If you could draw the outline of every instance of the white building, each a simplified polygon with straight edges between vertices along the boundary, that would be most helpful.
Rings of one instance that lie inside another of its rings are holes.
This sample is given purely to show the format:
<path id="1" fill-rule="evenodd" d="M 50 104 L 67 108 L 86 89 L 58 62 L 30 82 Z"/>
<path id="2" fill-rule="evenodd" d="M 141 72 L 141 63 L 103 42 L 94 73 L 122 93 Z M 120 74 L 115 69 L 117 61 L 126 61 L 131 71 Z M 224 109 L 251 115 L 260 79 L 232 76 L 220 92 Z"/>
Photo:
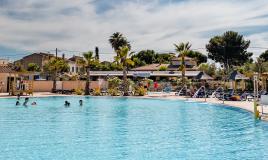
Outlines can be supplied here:
<path id="1" fill-rule="evenodd" d="M 80 73 L 81 72 L 81 68 L 82 68 L 80 64 L 79 66 L 79 60 L 82 60 L 83 58 L 84 57 L 74 56 L 68 59 L 69 68 L 70 66 L 69 73 L 72 75 L 76 75 Z"/>

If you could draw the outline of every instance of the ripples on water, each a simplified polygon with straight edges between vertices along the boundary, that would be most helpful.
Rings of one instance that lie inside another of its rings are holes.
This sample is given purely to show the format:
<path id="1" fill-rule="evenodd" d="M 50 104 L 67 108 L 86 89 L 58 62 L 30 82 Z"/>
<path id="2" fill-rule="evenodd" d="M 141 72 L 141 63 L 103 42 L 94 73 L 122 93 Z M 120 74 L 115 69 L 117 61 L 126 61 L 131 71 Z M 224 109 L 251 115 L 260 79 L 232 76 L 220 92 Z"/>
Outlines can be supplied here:
<path id="1" fill-rule="evenodd" d="M 105 159 L 110 160 L 130 159 L 131 160 L 190 159 L 267 159 L 268 153 L 268 122 L 255 121 L 250 113 L 239 109 L 208 104 L 194 103 L 190 103 L 179 101 L 144 99 L 111 98 L 67 97 L 51 97 L 47 98 L 30 99 L 30 101 L 37 101 L 38 105 L 25 107 L 21 106 L 15 106 L 15 99 L 0 99 L 0 159 L 7 160 L 27 159 L 28 160 L 51 159 L 60 160 L 66 159 L 75 160 L 101 160 Z M 63 104 L 66 99 L 71 102 L 71 108 L 65 108 Z M 79 99 L 83 99 L 84 103 L 84 107 L 79 107 L 78 103 Z"/>

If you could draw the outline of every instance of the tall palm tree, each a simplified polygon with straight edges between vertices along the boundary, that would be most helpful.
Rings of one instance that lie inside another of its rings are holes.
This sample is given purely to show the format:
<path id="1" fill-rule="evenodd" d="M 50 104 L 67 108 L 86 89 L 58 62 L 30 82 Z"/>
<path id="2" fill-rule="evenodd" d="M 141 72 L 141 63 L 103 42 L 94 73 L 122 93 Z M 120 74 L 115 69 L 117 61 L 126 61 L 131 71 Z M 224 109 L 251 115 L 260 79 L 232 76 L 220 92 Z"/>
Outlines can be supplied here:
<path id="1" fill-rule="evenodd" d="M 90 52 L 83 53 L 84 60 L 85 61 L 79 62 L 83 64 L 83 62 L 86 70 L 86 82 L 85 91 L 85 95 L 89 95 L 90 93 L 90 68 L 91 66 L 94 62 L 95 58 L 93 56 L 93 52 L 89 51 Z"/>
<path id="2" fill-rule="evenodd" d="M 175 49 L 175 50 L 178 54 L 179 52 L 179 62 L 181 59 L 181 64 L 179 70 L 183 71 L 182 72 L 182 82 L 184 86 L 185 80 L 185 69 L 186 71 L 185 62 L 185 57 L 190 50 L 191 46 L 192 45 L 188 42 L 185 43 L 175 44 L 174 43 Z"/>
<path id="3" fill-rule="evenodd" d="M 127 67 L 130 65 L 134 65 L 134 63 L 129 57 L 128 59 L 129 53 L 129 48 L 126 46 L 124 46 L 119 48 L 118 54 L 119 55 L 115 56 L 115 60 L 119 62 L 123 69 L 123 94 L 124 96 L 128 96 L 128 90 L 129 88 L 127 78 Z"/>
<path id="4" fill-rule="evenodd" d="M 112 47 L 116 53 L 117 55 L 118 56 L 120 48 L 121 47 L 126 46 L 130 49 L 129 50 L 131 49 L 131 45 L 130 44 L 127 40 L 126 37 L 124 37 L 122 33 L 118 32 L 116 32 L 111 36 L 110 37 L 109 41 Z"/>

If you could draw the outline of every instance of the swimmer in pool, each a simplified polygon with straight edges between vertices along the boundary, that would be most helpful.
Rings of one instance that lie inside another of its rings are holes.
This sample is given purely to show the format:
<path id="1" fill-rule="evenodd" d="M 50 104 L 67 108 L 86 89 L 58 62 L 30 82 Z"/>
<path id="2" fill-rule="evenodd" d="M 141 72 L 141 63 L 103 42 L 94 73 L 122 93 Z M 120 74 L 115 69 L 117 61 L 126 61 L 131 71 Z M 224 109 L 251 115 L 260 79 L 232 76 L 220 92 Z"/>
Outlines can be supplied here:
<path id="1" fill-rule="evenodd" d="M 17 100 L 20 100 L 20 94 L 17 95 Z"/>
<path id="2" fill-rule="evenodd" d="M 70 102 L 66 101 L 65 102 L 65 107 L 69 107 L 70 106 Z"/>
<path id="3" fill-rule="evenodd" d="M 20 104 L 20 102 L 18 101 L 16 101 L 16 106 L 19 106 Z"/>
<path id="4" fill-rule="evenodd" d="M 27 106 L 27 104 L 29 100 L 29 98 L 25 98 L 25 100 L 23 104 L 25 106 Z"/>
<path id="5" fill-rule="evenodd" d="M 31 106 L 32 104 L 33 106 L 38 104 L 36 102 L 32 102 Z"/>
<path id="6" fill-rule="evenodd" d="M 83 106 L 83 100 L 79 100 L 79 105 L 82 106 Z"/>

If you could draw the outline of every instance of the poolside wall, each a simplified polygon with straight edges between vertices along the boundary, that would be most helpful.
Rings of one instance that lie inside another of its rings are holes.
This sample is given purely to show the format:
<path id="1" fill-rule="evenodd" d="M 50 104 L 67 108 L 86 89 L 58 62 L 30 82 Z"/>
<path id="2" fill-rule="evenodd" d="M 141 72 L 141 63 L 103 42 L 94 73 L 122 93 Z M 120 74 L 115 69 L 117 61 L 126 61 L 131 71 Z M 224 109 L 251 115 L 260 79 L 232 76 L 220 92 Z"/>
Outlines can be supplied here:
<path id="1" fill-rule="evenodd" d="M 53 86 L 53 81 L 34 81 L 33 84 L 33 91 L 36 92 L 50 92 L 52 90 Z"/>
<path id="2" fill-rule="evenodd" d="M 86 82 L 84 81 L 60 81 L 60 83 L 57 83 L 57 87 L 58 89 L 71 90 L 79 88 L 80 89 L 84 89 L 85 87 Z M 52 90 L 53 86 L 53 81 L 34 81 L 33 85 L 34 89 L 34 92 L 50 92 Z M 90 88 L 95 89 L 100 87 L 103 88 L 107 88 L 107 83 L 108 82 L 104 81 L 100 84 L 99 81 L 91 81 L 91 85 Z"/>
<path id="3" fill-rule="evenodd" d="M 7 85 L 8 81 L 7 83 L 7 77 L 11 76 L 10 75 L 9 73 L 0 73 L 0 82 L 3 84 L 0 84 L 0 93 L 3 92 L 7 92 Z"/>

